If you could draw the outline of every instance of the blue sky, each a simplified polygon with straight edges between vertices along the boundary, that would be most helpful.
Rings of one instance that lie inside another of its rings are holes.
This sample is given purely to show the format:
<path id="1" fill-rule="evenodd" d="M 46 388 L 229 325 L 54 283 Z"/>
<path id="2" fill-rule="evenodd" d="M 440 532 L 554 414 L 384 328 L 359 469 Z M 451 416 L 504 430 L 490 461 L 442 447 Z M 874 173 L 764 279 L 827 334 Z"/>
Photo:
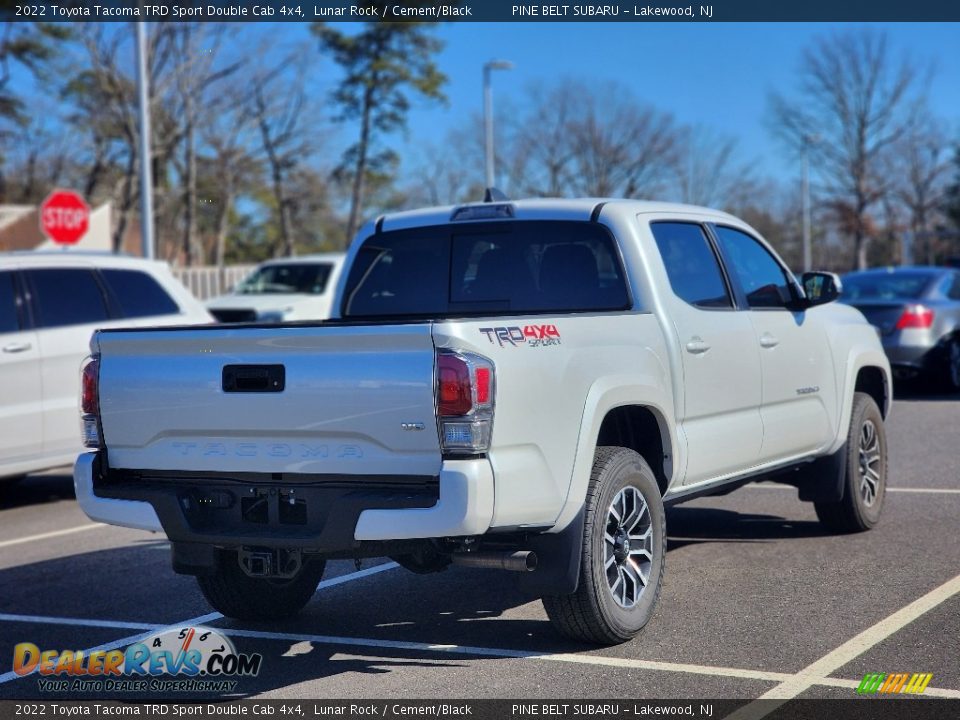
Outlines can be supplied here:
<path id="1" fill-rule="evenodd" d="M 739 161 L 753 163 L 758 175 L 791 183 L 797 176 L 797 161 L 772 138 L 768 125 L 768 95 L 772 89 L 790 95 L 796 92 L 796 74 L 802 51 L 816 37 L 852 26 L 824 23 L 573 23 L 544 21 L 517 23 L 446 23 L 435 31 L 446 43 L 438 62 L 449 78 L 446 106 L 417 100 L 410 118 L 408 135 L 387 140 L 406 158 L 408 169 L 419 146 L 440 141 L 449 128 L 463 124 L 481 112 L 482 92 L 481 67 L 489 59 L 500 58 L 515 62 L 514 70 L 494 72 L 494 93 L 498 106 L 522 106 L 526 91 L 535 83 L 549 83 L 562 77 L 601 82 L 614 80 L 631 90 L 637 98 L 673 115 L 679 123 L 704 126 L 738 139 Z M 960 140 L 960 23 L 893 23 L 869 25 L 887 32 L 895 59 L 905 55 L 936 68 L 928 96 L 934 115 L 943 118 L 954 138 Z M 239 45 L 247 50 L 268 41 L 274 53 L 284 53 L 293 45 L 303 45 L 311 93 L 321 114 L 333 114 L 324 100 L 340 73 L 331 60 L 322 58 L 307 23 L 251 23 L 239 28 Z M 355 138 L 355 129 L 348 126 L 341 130 L 338 140 L 327 144 L 326 166 L 334 165 L 342 148 Z M 36 93 L 36 84 L 16 66 L 14 82 Z M 128 31 L 127 26 L 117 25 L 118 32 Z"/>
<path id="2" fill-rule="evenodd" d="M 465 116 L 480 112 L 482 96 L 481 67 L 487 60 L 498 57 L 515 62 L 515 69 L 494 73 L 494 98 L 510 96 L 520 102 L 530 84 L 568 76 L 582 79 L 615 80 L 630 88 L 638 98 L 674 115 L 682 124 L 701 124 L 737 138 L 741 160 L 757 163 L 761 174 L 784 179 L 796 174 L 790 154 L 773 139 L 767 126 L 767 96 L 772 89 L 790 95 L 797 89 L 795 75 L 803 49 L 817 36 L 851 26 L 823 23 L 470 23 L 445 25 L 438 33 L 447 43 L 440 62 L 450 78 L 448 107 L 420 107 L 411 115 L 411 138 L 437 138 L 437 130 L 461 122 Z M 904 54 L 936 68 L 929 95 L 932 111 L 946 120 L 954 138 L 960 139 L 960 24 L 893 23 L 869 25 L 887 31 L 895 59 Z"/>

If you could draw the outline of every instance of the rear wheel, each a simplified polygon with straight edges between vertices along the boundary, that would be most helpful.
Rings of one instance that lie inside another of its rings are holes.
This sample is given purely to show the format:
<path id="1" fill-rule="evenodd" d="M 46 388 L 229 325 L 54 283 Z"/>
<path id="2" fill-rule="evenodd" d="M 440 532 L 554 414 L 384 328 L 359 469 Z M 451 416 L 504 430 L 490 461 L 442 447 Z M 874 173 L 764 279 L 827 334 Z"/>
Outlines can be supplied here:
<path id="1" fill-rule="evenodd" d="M 837 502 L 814 502 L 815 508 L 818 517 L 824 526 L 836 532 L 857 532 L 870 529 L 879 521 L 885 496 L 887 468 L 887 447 L 883 419 L 878 407 L 871 396 L 859 392 L 855 394 L 846 448 L 846 459 L 843 498 Z"/>
<path id="2" fill-rule="evenodd" d="M 211 606 L 225 616 L 243 620 L 270 620 L 295 616 L 311 599 L 323 575 L 325 561 L 307 560 L 295 576 L 288 579 L 255 578 L 247 575 L 240 567 L 236 551 L 222 551 L 217 569 L 213 574 L 197 576 L 197 580 L 203 594 Z"/>
<path id="3" fill-rule="evenodd" d="M 641 456 L 632 450 L 619 447 L 601 447 L 597 449 L 586 500 L 581 564 L 578 588 L 573 595 L 543 597 L 543 603 L 548 616 L 561 634 L 579 641 L 603 644 L 617 644 L 633 638 L 650 619 L 658 598 L 664 567 L 666 537 L 663 504 L 653 472 Z"/>

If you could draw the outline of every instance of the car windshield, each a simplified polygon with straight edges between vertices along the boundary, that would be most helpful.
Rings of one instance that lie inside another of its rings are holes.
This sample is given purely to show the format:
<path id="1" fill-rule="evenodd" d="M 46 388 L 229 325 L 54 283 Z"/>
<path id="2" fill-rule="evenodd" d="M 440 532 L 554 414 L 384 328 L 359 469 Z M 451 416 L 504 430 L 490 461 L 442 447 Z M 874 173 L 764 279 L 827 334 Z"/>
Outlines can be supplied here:
<path id="1" fill-rule="evenodd" d="M 325 291 L 332 267 L 330 263 L 292 263 L 288 264 L 273 264 L 260 267 L 236 287 L 236 294 L 321 294 Z"/>
<path id="2" fill-rule="evenodd" d="M 908 300 L 917 299 L 924 295 L 927 290 L 936 278 L 935 274 L 924 272 L 908 272 L 872 273 L 862 273 L 846 275 L 842 277 L 842 298 L 848 300 L 870 299 L 887 300 Z"/>
<path id="3" fill-rule="evenodd" d="M 354 259 L 344 296 L 343 317 L 413 316 L 438 318 L 469 315 L 622 310 L 629 306 L 629 295 L 616 247 L 610 234 L 597 223 L 562 221 L 518 221 L 510 222 L 455 224 L 379 233 L 367 238 Z"/>

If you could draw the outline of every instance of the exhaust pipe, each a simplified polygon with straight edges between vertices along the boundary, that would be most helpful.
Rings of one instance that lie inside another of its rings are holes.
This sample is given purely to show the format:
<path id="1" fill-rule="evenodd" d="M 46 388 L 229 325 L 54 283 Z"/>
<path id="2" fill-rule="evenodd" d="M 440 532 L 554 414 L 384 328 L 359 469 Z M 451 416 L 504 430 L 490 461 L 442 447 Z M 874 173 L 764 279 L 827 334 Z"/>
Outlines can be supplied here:
<path id="1" fill-rule="evenodd" d="M 453 564 L 468 567 L 505 570 L 517 572 L 529 572 L 536 569 L 538 561 L 535 552 L 529 551 L 517 551 L 515 552 L 486 552 L 454 553 L 451 558 Z"/>

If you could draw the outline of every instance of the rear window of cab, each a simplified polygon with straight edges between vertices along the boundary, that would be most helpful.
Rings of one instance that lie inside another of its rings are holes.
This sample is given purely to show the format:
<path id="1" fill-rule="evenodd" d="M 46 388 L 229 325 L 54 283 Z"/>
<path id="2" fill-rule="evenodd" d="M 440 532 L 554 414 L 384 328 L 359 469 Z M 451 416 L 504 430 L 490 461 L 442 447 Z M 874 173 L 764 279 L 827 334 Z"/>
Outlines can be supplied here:
<path id="1" fill-rule="evenodd" d="M 343 296 L 342 317 L 365 318 L 404 316 L 439 318 L 475 315 L 559 313 L 625 310 L 631 304 L 617 245 L 607 229 L 595 223 L 563 221 L 512 221 L 506 222 L 435 226 L 378 233 L 365 240 L 354 259 Z"/>

